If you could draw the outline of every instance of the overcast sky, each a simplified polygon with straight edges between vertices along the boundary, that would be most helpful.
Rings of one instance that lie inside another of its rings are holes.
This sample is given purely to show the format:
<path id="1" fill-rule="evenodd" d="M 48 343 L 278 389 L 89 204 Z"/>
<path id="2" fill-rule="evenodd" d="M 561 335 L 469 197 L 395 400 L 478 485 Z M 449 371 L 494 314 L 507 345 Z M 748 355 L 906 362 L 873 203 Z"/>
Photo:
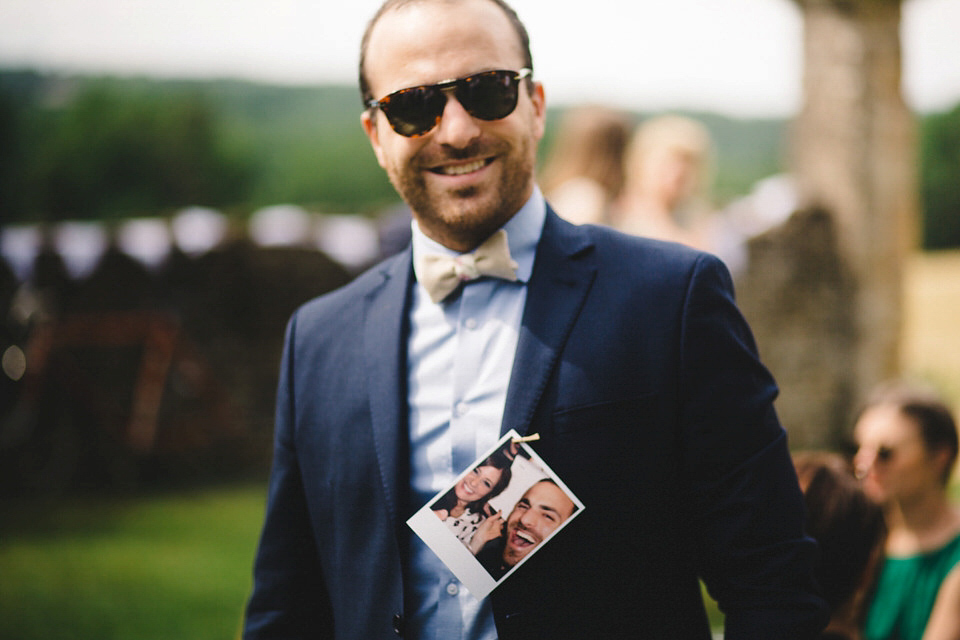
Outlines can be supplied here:
<path id="1" fill-rule="evenodd" d="M 736 116 L 790 116 L 800 105 L 802 17 L 790 0 L 515 0 L 512 4 L 529 29 L 537 73 L 552 103 L 605 102 L 642 110 L 689 108 L 712 110 Z M 192 77 L 232 77 L 297 84 L 354 83 L 359 41 L 364 25 L 381 0 L 0 0 L 0 66 L 7 68 Z M 940 110 L 960 102 L 960 0 L 907 0 L 903 11 L 904 87 L 909 104 L 921 111 Z"/>

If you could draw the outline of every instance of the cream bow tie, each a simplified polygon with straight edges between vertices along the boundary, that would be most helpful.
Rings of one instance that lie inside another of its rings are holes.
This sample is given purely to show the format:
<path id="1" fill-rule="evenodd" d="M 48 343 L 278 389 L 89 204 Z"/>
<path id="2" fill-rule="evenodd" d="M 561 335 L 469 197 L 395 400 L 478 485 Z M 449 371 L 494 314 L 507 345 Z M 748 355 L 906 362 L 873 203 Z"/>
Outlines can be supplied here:
<path id="1" fill-rule="evenodd" d="M 490 276 L 516 282 L 517 263 L 510 256 L 506 230 L 500 229 L 477 248 L 474 252 L 454 256 L 431 254 L 418 257 L 417 276 L 435 303 L 442 301 L 463 283 L 484 276 Z"/>

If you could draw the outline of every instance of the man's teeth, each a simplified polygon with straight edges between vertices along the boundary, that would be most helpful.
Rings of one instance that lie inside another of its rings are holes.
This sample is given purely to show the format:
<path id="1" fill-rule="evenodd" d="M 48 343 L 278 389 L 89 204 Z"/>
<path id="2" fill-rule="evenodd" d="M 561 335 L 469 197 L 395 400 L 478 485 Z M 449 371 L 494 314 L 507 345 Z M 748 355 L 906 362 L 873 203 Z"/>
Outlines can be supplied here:
<path id="1" fill-rule="evenodd" d="M 534 539 L 528 534 L 522 531 L 516 530 L 516 535 L 523 540 L 531 544 L 535 543 Z"/>
<path id="2" fill-rule="evenodd" d="M 453 166 L 445 166 L 440 168 L 440 172 L 445 175 L 452 175 L 450 176 L 463 175 L 481 169 L 486 164 L 486 160 L 478 160 L 468 164 Z"/>

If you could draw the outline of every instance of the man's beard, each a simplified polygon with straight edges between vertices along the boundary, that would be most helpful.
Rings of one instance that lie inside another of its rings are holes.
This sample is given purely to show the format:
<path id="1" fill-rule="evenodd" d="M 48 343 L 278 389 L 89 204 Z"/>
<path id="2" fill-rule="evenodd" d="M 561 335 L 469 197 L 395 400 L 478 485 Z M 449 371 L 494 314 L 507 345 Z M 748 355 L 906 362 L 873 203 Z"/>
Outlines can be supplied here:
<path id="1" fill-rule="evenodd" d="M 394 168 L 388 172 L 391 182 L 410 207 L 422 226 L 441 226 L 451 236 L 461 238 L 473 238 L 478 244 L 508 221 L 524 204 L 532 181 L 535 158 L 531 138 L 523 138 L 521 146 L 514 148 L 504 141 L 494 145 L 476 145 L 460 150 L 447 150 L 439 160 L 431 158 L 428 163 L 418 158 L 400 169 Z M 451 191 L 431 192 L 420 168 L 424 166 L 434 166 L 443 162 L 495 155 L 500 165 L 500 175 L 498 183 L 492 187 L 483 189 L 473 186 Z"/>

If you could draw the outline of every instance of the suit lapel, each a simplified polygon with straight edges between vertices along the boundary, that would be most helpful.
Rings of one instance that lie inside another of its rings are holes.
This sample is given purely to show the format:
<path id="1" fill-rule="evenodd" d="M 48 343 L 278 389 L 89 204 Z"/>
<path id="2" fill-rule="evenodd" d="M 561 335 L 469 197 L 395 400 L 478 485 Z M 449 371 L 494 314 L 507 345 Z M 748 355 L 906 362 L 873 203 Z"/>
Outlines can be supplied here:
<path id="1" fill-rule="evenodd" d="M 365 300 L 364 327 L 364 355 L 368 378 L 368 388 L 373 438 L 383 486 L 393 522 L 396 526 L 401 507 L 399 485 L 408 475 L 406 457 L 408 448 L 406 394 L 407 295 L 412 274 L 410 248 L 381 266 L 382 282 L 368 293 Z"/>
<path id="2" fill-rule="evenodd" d="M 522 435 L 527 435 L 536 408 L 593 281 L 596 269 L 588 257 L 594 247 L 584 230 L 560 219 L 552 210 L 548 210 L 531 277 L 509 386 L 501 429 L 501 435 L 513 428 Z"/>
<path id="3" fill-rule="evenodd" d="M 564 221 L 548 210 L 530 282 L 500 433 L 513 429 L 522 434 L 527 434 L 536 408 L 593 281 L 596 269 L 589 257 L 593 245 L 583 230 Z M 383 486 L 394 525 L 402 508 L 400 486 L 408 478 L 407 459 L 406 355 L 408 294 L 412 277 L 410 248 L 381 266 L 382 280 L 367 293 L 365 300 L 364 327 L 364 354 L 368 375 L 368 388 L 373 436 Z"/>

